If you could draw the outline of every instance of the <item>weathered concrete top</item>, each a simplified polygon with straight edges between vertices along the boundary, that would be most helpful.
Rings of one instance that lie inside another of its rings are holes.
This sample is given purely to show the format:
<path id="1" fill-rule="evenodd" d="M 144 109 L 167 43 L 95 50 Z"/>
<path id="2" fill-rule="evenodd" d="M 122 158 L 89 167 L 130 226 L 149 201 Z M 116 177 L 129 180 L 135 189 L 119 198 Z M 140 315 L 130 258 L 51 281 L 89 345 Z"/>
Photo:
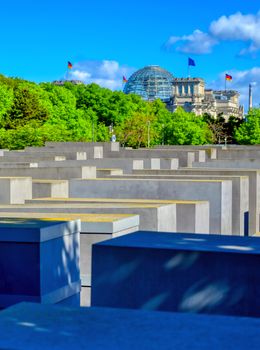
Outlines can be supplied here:
<path id="1" fill-rule="evenodd" d="M 42 203 L 47 202 L 49 201 L 53 203 L 57 202 L 70 203 L 85 203 L 83 202 L 89 203 L 87 202 L 94 203 L 128 203 L 140 203 L 147 204 L 151 203 L 158 204 L 175 204 L 181 203 L 188 204 L 203 203 L 207 203 L 207 201 L 199 200 L 169 200 L 147 199 L 136 199 L 128 198 L 130 199 L 118 198 L 63 198 L 47 197 L 45 198 L 36 198 L 28 201 L 26 202 L 34 203 L 32 202 L 38 203 Z"/>
<path id="2" fill-rule="evenodd" d="M 43 242 L 70 234 L 80 232 L 81 226 L 80 221 L 74 218 L 73 221 L 55 220 L 38 220 L 19 218 L 10 218 L 6 217 L 0 219 L 0 242 Z"/>
<path id="3" fill-rule="evenodd" d="M 32 179 L 33 184 L 34 183 L 49 184 L 59 184 L 68 183 L 68 180 L 64 180 L 50 179 Z"/>
<path id="4" fill-rule="evenodd" d="M 256 237 L 250 237 L 228 236 L 199 234 L 154 232 L 143 231 L 140 231 L 124 236 L 98 243 L 95 245 L 126 247 L 150 248 L 153 249 L 166 249 L 175 250 L 217 252 L 228 253 L 251 254 L 260 254 L 260 240 Z"/>
<path id="5" fill-rule="evenodd" d="M 68 349 L 119 350 L 156 350 L 160 349 L 167 350 L 185 349 L 202 350 L 217 350 L 224 349 L 235 350 L 258 349 L 260 343 L 259 336 L 260 320 L 256 318 L 214 316 L 139 310 L 132 310 L 105 308 L 68 308 L 51 305 L 44 305 L 29 303 L 21 303 L 5 310 L 0 313 L 0 349 L 36 350 L 41 349 L 64 350 Z"/>
<path id="6" fill-rule="evenodd" d="M 41 201 L 35 203 L 31 202 L 26 204 L 16 205 L 0 205 L 0 210 L 5 211 L 16 209 L 21 209 L 25 208 L 27 209 L 31 209 L 35 208 L 35 210 L 45 208 L 49 212 L 50 209 L 54 209 L 60 208 L 62 211 L 62 208 L 74 208 L 72 209 L 81 208 L 100 208 L 100 214 L 102 213 L 102 209 L 107 208 L 133 208 L 131 209 L 138 208 L 158 208 L 163 207 L 174 204 L 176 203 L 137 203 L 133 202 L 128 204 L 127 202 L 110 202 L 112 203 L 106 202 L 102 203 L 96 202 L 67 202 L 60 202 L 62 201 L 54 202 L 39 202 Z"/>
<path id="7" fill-rule="evenodd" d="M 99 181 L 119 181 L 117 180 L 124 181 L 147 181 L 147 179 L 132 178 L 128 177 L 124 178 L 118 177 L 111 177 L 107 178 L 96 178 L 92 180 Z M 215 179 L 215 180 L 208 179 L 204 180 L 200 179 L 167 179 L 168 181 L 181 182 L 205 182 L 205 181 L 209 182 L 213 182 L 218 183 L 222 182 L 222 180 Z M 162 182 L 166 180 L 164 179 L 159 179 L 156 177 L 148 180 L 152 180 L 160 182 L 160 181 Z M 86 181 L 86 179 L 85 179 L 79 178 L 81 179 L 77 179 L 77 181 Z"/>
<path id="8" fill-rule="evenodd" d="M 82 231 L 80 232 L 87 233 L 87 232 L 94 233 L 103 233 L 112 234 L 120 231 L 129 229 L 135 226 L 138 230 L 139 224 L 139 215 L 123 214 L 94 214 L 60 213 L 34 213 L 30 212 L 22 213 L 7 212 L 3 213 L 0 213 L 0 217 L 5 217 L 7 221 L 12 219 L 10 218 L 17 218 L 22 222 L 25 220 L 21 218 L 30 219 L 28 218 L 46 220 L 50 223 L 58 222 L 67 222 L 68 226 L 70 221 L 74 222 L 76 220 L 81 221 L 81 228 L 77 232 Z M 40 231 L 41 236 L 41 240 L 47 240 L 46 234 Z M 0 224 L 0 241 L 1 239 L 1 226 Z M 27 225 L 26 228 L 31 227 Z M 18 231 L 16 227 L 16 232 Z M 4 238 L 1 240 L 5 240 Z M 1 218 L 0 221 L 1 224 Z M 27 240 L 27 234 L 26 237 Z"/>
<path id="9" fill-rule="evenodd" d="M 82 221 L 89 222 L 112 222 L 117 221 L 128 218 L 130 218 L 134 215 L 128 214 L 107 214 L 99 213 L 101 214 L 96 213 L 92 214 L 72 213 L 30 213 L 21 213 L 23 212 L 15 213 L 8 213 L 4 212 L 6 213 L 0 214 L 0 217 L 5 217 L 7 221 L 10 217 L 10 222 L 12 222 L 11 218 L 18 218 L 21 222 L 25 221 L 21 218 L 25 218 L 29 216 L 33 219 L 38 219 L 48 220 L 47 222 L 49 225 L 49 221 L 53 222 L 53 220 L 61 221 L 64 220 L 66 221 L 69 220 L 81 219 Z M 27 226 L 31 228 L 31 222 L 37 226 L 38 221 L 34 221 L 28 220 Z M 39 220 L 39 227 L 45 227 L 45 221 Z M 0 218 L 0 230 L 2 221 Z"/>

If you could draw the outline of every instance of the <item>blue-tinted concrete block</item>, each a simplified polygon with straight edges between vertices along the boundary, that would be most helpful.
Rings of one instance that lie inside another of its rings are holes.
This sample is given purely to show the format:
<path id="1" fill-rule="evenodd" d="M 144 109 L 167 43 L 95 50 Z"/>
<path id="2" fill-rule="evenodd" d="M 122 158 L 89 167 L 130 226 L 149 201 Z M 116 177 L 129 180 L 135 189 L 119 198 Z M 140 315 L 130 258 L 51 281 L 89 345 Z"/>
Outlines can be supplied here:
<path id="1" fill-rule="evenodd" d="M 12 219 L 1 219 L 0 225 L 0 309 L 22 301 L 31 301 L 45 303 L 56 303 L 80 292 L 79 248 L 79 243 L 80 221 L 55 221 Z"/>
<path id="2" fill-rule="evenodd" d="M 260 238 L 228 236 L 168 233 L 140 232 L 134 233 L 93 245 L 92 260 L 92 306 L 101 306 L 121 308 L 149 309 L 154 310 L 203 313 L 260 317 Z"/>
<path id="3" fill-rule="evenodd" d="M 66 308 L 58 306 L 22 303 L 0 312 L 0 349 L 10 349 L 28 350 L 44 349 L 53 350 L 58 349 L 121 350 L 182 350 L 186 349 L 197 350 L 238 350 L 259 349 L 260 345 L 259 335 L 260 323 L 259 319 L 252 318 L 179 314 L 172 313 L 102 308 Z"/>
<path id="4" fill-rule="evenodd" d="M 62 300 L 63 301 L 61 301 L 55 304 L 61 306 L 78 307 L 80 306 L 80 297 L 81 293 L 77 293 L 73 295 L 72 296 Z"/>

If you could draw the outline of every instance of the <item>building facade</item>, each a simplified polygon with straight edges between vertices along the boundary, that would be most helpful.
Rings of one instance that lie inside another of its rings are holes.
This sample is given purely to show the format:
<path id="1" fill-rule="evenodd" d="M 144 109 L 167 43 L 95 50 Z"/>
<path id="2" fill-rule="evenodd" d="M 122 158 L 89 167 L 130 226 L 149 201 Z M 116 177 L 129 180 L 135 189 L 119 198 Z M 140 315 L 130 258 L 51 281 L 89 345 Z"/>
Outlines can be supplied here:
<path id="1" fill-rule="evenodd" d="M 221 115 L 227 120 L 231 115 L 239 118 L 243 118 L 244 111 L 242 106 L 239 105 L 239 92 L 232 90 L 219 90 L 205 89 L 205 83 L 203 79 L 199 78 L 174 78 L 173 83 L 173 87 L 172 106 L 169 105 L 169 109 L 173 111 L 179 106 L 183 107 L 186 111 L 195 113 L 196 115 L 209 114 L 214 117 Z"/>
<path id="2" fill-rule="evenodd" d="M 125 86 L 124 91 L 126 93 L 135 93 L 141 96 L 143 99 L 152 101 L 159 98 L 166 103 L 168 109 L 173 112 L 179 107 L 182 107 L 185 111 L 194 113 L 197 115 L 201 115 L 205 113 L 209 114 L 214 117 L 221 115 L 227 120 L 231 115 L 242 119 L 244 112 L 243 107 L 239 105 L 239 92 L 232 90 L 217 90 L 205 89 L 205 83 L 203 79 L 199 78 L 176 78 L 170 73 L 158 66 L 147 66 L 133 74 L 129 79 Z"/>

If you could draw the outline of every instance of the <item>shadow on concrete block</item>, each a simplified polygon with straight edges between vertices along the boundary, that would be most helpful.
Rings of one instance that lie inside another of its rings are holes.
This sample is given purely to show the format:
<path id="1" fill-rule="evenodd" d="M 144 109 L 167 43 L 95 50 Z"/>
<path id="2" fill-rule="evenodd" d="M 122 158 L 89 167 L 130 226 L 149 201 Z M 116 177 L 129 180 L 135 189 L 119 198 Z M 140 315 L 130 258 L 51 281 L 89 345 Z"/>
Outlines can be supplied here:
<path id="1" fill-rule="evenodd" d="M 260 243 L 259 238 L 230 236 L 147 232 L 140 231 L 135 233 L 103 242 L 94 245 L 92 255 L 92 287 L 91 306 L 99 306 L 168 311 L 260 317 Z"/>
<path id="2" fill-rule="evenodd" d="M 0 309 L 22 301 L 26 301 L 37 302 L 47 304 L 60 302 L 80 292 L 79 244 L 80 220 L 70 221 L 58 221 L 15 219 L 8 218 L 0 220 Z"/>

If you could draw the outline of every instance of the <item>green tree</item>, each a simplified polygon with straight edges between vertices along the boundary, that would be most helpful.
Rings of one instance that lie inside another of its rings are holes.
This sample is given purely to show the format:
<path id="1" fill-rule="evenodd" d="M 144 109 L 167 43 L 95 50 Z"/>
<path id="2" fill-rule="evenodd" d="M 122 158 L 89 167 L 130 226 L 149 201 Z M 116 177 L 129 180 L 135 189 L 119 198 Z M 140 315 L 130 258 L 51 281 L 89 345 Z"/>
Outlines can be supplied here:
<path id="1" fill-rule="evenodd" d="M 76 116 L 76 98 L 71 91 L 62 86 L 58 86 L 51 83 L 44 83 L 40 84 L 40 88 L 45 91 L 46 98 L 51 106 L 51 113 L 49 117 L 56 119 L 63 119 L 68 120 Z"/>
<path id="2" fill-rule="evenodd" d="M 149 144 L 154 146 L 157 134 L 155 127 L 154 128 L 155 116 L 151 114 L 140 112 L 135 112 L 132 116 L 119 126 L 115 128 L 116 133 L 118 142 L 119 141 L 126 146 L 130 146 L 135 148 L 140 147 L 145 147 Z"/>
<path id="3" fill-rule="evenodd" d="M 254 108 L 249 111 L 240 127 L 239 126 L 235 132 L 235 139 L 238 144 L 260 144 L 260 109 L 258 108 Z"/>
<path id="4" fill-rule="evenodd" d="M 8 112 L 10 109 L 13 103 L 13 90 L 7 86 L 1 83 L 0 84 L 0 126 L 4 126 L 4 117 Z"/>
<path id="5" fill-rule="evenodd" d="M 207 124 L 212 133 L 213 139 L 212 138 L 212 143 L 222 143 L 225 141 L 228 143 L 233 143 L 234 141 L 234 135 L 237 128 L 241 125 L 242 121 L 242 119 L 232 116 L 230 116 L 228 120 L 224 120 L 226 119 L 221 115 L 216 116 L 218 117 L 212 117 L 212 116 L 208 114 L 204 114 L 203 119 Z"/>
<path id="6" fill-rule="evenodd" d="M 177 108 L 177 110 L 173 113 L 171 121 L 167 125 L 165 132 L 166 144 L 195 145 L 199 145 L 203 144 L 210 143 L 212 139 L 212 134 L 207 125 L 203 119 L 195 114 L 186 112 L 181 108 Z"/>
<path id="7" fill-rule="evenodd" d="M 48 97 L 44 91 L 40 87 L 32 83 L 22 82 L 16 85 L 13 91 L 14 95 L 12 108 L 8 114 L 6 122 L 8 128 L 16 128 L 24 125 L 30 121 L 34 120 L 43 123 L 51 114 L 51 106 L 48 100 Z"/>

